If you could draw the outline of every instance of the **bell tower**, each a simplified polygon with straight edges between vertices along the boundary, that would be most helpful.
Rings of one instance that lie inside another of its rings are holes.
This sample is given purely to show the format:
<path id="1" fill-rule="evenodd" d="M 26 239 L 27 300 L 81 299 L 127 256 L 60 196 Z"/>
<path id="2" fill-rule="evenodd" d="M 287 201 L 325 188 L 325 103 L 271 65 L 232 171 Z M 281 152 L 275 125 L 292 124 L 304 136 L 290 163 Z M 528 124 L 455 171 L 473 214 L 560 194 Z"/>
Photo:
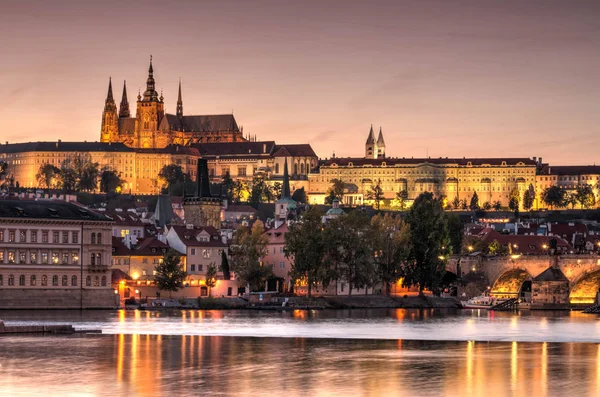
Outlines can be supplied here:
<path id="1" fill-rule="evenodd" d="M 146 88 L 142 96 L 138 95 L 136 111 L 135 146 L 139 148 L 160 148 L 165 147 L 168 143 L 165 136 L 159 131 L 159 125 L 164 116 L 164 103 L 162 95 L 159 97 L 155 87 L 155 81 L 153 75 L 152 55 L 151 55 Z"/>
<path id="2" fill-rule="evenodd" d="M 109 85 L 108 90 L 107 97 L 105 101 L 105 105 L 102 116 L 101 131 L 101 142 L 114 142 L 118 141 L 118 116 L 116 104 L 113 97 L 112 87 L 112 83 L 109 77 Z"/>

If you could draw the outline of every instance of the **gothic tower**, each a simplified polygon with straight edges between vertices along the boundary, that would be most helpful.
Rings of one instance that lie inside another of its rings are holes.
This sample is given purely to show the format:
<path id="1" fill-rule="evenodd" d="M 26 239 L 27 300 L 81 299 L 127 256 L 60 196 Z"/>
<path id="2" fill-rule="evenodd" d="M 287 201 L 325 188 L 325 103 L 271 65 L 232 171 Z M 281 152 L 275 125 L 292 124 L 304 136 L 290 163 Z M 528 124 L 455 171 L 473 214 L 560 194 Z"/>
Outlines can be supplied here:
<path id="1" fill-rule="evenodd" d="M 367 140 L 365 144 L 365 158 L 370 159 L 378 158 L 377 157 L 376 145 L 375 141 L 373 129 L 373 128 L 372 124 L 370 130 Z"/>
<path id="2" fill-rule="evenodd" d="M 119 116 L 119 118 L 129 118 L 130 116 L 130 111 L 127 96 L 126 86 L 126 82 L 124 81 L 122 97 L 120 105 Z"/>
<path id="3" fill-rule="evenodd" d="M 155 86 L 155 81 L 153 75 L 152 57 L 150 57 L 150 62 L 146 87 L 142 97 L 138 95 L 136 114 L 135 141 L 134 146 L 140 148 L 161 148 L 168 145 L 167 133 L 161 133 L 158 128 L 161 121 L 164 116 L 164 104 L 162 96 L 159 99 Z"/>
<path id="4" fill-rule="evenodd" d="M 183 116 L 183 107 L 181 89 L 181 79 L 179 82 L 178 94 L 178 98 L 176 111 L 176 115 L 179 120 L 182 120 Z"/>
<path id="5" fill-rule="evenodd" d="M 382 133 L 382 129 L 380 126 L 380 129 L 378 137 L 376 143 L 377 158 L 385 158 L 385 144 L 384 139 Z"/>
<path id="6" fill-rule="evenodd" d="M 109 84 L 107 97 L 105 101 L 105 105 L 102 116 L 101 131 L 101 142 L 108 142 L 117 140 L 118 132 L 118 123 L 117 110 L 115 102 L 113 98 L 112 85 L 111 79 L 109 77 Z"/>

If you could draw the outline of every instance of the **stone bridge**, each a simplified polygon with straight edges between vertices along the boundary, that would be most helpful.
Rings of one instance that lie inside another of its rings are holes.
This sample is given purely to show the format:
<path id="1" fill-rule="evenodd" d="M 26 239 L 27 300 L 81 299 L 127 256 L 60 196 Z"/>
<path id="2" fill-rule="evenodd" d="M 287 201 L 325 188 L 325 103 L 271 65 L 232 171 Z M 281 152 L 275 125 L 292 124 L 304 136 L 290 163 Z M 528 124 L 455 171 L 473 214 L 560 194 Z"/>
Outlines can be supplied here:
<path id="1" fill-rule="evenodd" d="M 486 276 L 491 290 L 491 295 L 506 297 L 518 297 L 524 284 L 539 275 L 551 266 L 560 269 L 569 281 L 569 303 L 577 305 L 590 305 L 596 301 L 596 295 L 600 288 L 600 255 L 569 255 L 551 256 L 547 255 L 537 256 L 511 255 L 487 258 L 481 257 L 463 257 L 449 261 L 447 265 L 447 271 L 463 276 L 470 272 L 481 272 Z"/>

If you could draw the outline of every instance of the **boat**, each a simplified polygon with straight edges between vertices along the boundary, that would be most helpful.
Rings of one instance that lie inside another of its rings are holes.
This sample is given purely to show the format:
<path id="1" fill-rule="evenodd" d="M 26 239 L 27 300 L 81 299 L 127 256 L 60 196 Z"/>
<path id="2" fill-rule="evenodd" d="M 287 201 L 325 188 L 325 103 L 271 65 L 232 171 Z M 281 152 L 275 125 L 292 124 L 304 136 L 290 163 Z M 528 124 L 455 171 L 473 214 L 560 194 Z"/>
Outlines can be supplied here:
<path id="1" fill-rule="evenodd" d="M 465 302 L 461 302 L 464 309 L 489 309 L 492 307 L 505 301 L 505 299 L 499 299 L 486 295 L 483 295 L 472 298 Z"/>

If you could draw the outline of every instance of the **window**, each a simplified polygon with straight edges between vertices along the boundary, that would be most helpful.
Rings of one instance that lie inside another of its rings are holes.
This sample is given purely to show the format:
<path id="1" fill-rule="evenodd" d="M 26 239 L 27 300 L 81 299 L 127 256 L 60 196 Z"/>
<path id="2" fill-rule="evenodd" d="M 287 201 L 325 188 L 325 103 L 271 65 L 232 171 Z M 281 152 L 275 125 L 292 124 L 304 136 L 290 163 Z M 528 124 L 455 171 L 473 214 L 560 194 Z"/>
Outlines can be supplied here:
<path id="1" fill-rule="evenodd" d="M 71 263 L 75 265 L 78 264 L 78 260 L 79 258 L 77 253 L 73 252 L 72 254 L 71 252 Z"/>
<path id="2" fill-rule="evenodd" d="M 14 263 L 15 261 L 15 252 L 13 251 L 8 251 L 8 262 L 10 263 Z"/>
<path id="3" fill-rule="evenodd" d="M 26 242 L 26 232 L 25 230 L 21 230 L 19 234 L 19 242 Z"/>
<path id="4" fill-rule="evenodd" d="M 91 285 L 91 276 L 86 276 L 86 287 L 90 287 Z"/>
<path id="5" fill-rule="evenodd" d="M 275 165 L 275 174 L 279 174 L 279 165 L 277 162 Z"/>
<path id="6" fill-rule="evenodd" d="M 99 252 L 97 255 L 96 253 L 96 259 L 97 265 L 101 265 L 102 264 L 101 255 Z"/>
<path id="7" fill-rule="evenodd" d="M 15 242 L 15 232 L 14 230 L 10 230 L 9 233 L 9 242 Z"/>
<path id="8" fill-rule="evenodd" d="M 77 278 L 76 276 L 72 276 L 71 281 L 71 286 L 77 286 Z"/>
<path id="9" fill-rule="evenodd" d="M 30 239 L 32 243 L 37 243 L 37 230 L 34 230 L 30 231 Z"/>
<path id="10" fill-rule="evenodd" d="M 204 258 L 210 258 L 211 254 L 211 250 L 209 249 L 203 249 L 203 252 L 202 253 Z"/>
<path id="11" fill-rule="evenodd" d="M 41 254 L 42 264 L 48 264 L 48 253 L 46 252 L 42 252 Z"/>
<path id="12" fill-rule="evenodd" d="M 59 262 L 59 252 L 55 251 L 53 251 L 52 254 L 52 264 L 58 264 Z"/>
<path id="13" fill-rule="evenodd" d="M 193 248 L 191 250 L 191 255 L 196 255 L 196 250 L 197 249 Z"/>
<path id="14" fill-rule="evenodd" d="M 36 277 L 35 275 L 31 275 L 30 278 L 30 285 L 32 286 L 36 286 Z"/>
<path id="15" fill-rule="evenodd" d="M 198 266 L 198 271 L 201 272 L 203 271 L 203 266 L 204 265 L 200 264 Z"/>
<path id="16" fill-rule="evenodd" d="M 105 287 L 107 284 L 107 278 L 106 276 L 102 276 L 101 281 L 101 286 Z"/>
<path id="17" fill-rule="evenodd" d="M 148 258 L 143 258 L 142 261 L 143 264 L 147 264 L 148 262 Z"/>
<path id="18" fill-rule="evenodd" d="M 9 275 L 8 281 L 8 285 L 10 286 L 14 286 L 15 282 L 14 275 L 10 274 L 12 275 Z"/>
<path id="19" fill-rule="evenodd" d="M 20 275 L 19 280 L 19 286 L 25 286 L 25 277 L 24 275 Z"/>
<path id="20" fill-rule="evenodd" d="M 191 267 L 191 271 L 194 272 L 195 272 L 196 267 L 195 264 L 192 264 Z"/>
<path id="21" fill-rule="evenodd" d="M 58 277 L 57 275 L 53 275 L 52 280 L 52 286 L 58 286 Z"/>
<path id="22" fill-rule="evenodd" d="M 97 244 L 102 244 L 102 235 L 103 234 L 99 233 L 97 235 Z"/>
<path id="23" fill-rule="evenodd" d="M 68 239 L 68 232 L 64 231 L 62 233 L 62 243 L 64 244 L 68 244 L 69 240 Z"/>
<path id="24" fill-rule="evenodd" d="M 63 275 L 62 278 L 62 286 L 68 286 L 68 279 L 67 275 Z"/>
<path id="25" fill-rule="evenodd" d="M 19 263 L 26 263 L 26 252 L 20 251 L 19 254 Z"/>
<path id="26" fill-rule="evenodd" d="M 4 251 L 0 251 L 0 263 L 4 263 Z"/>
<path id="27" fill-rule="evenodd" d="M 280 269 L 285 269 L 285 262 L 280 262 L 279 266 L 280 264 Z"/>
<path id="28" fill-rule="evenodd" d="M 0 230 L 0 242 L 3 242 L 4 240 L 4 230 Z"/>
<path id="29" fill-rule="evenodd" d="M 0 275 L 0 286 L 3 286 L 3 275 Z"/>
<path id="30" fill-rule="evenodd" d="M 95 233 L 91 233 L 91 244 L 95 244 L 96 242 L 96 235 Z"/>
<path id="31" fill-rule="evenodd" d="M 59 242 L 59 233 L 58 231 L 54 231 L 53 234 L 53 238 L 52 240 L 54 244 L 58 244 Z"/>
<path id="32" fill-rule="evenodd" d="M 99 285 L 99 278 L 98 276 L 94 276 L 94 282 L 93 286 L 96 287 L 100 286 Z"/>
<path id="33" fill-rule="evenodd" d="M 74 231 L 73 233 L 72 231 L 72 242 L 73 244 L 77 244 L 78 242 L 78 232 Z"/>
<path id="34" fill-rule="evenodd" d="M 63 253 L 62 256 L 62 264 L 68 264 L 69 258 L 69 254 L 67 253 Z"/>
<path id="35" fill-rule="evenodd" d="M 240 176 L 246 176 L 246 167 L 238 167 L 237 171 L 237 175 Z"/>
<path id="36" fill-rule="evenodd" d="M 282 246 L 280 246 L 280 253 L 283 254 L 284 252 L 284 247 Z"/>
<path id="37" fill-rule="evenodd" d="M 96 263 L 96 257 L 94 253 L 91 253 L 90 256 L 90 265 L 94 266 Z"/>
<path id="38" fill-rule="evenodd" d="M 48 243 L 48 233 L 47 231 L 43 231 L 42 234 L 42 243 Z"/>
<path id="39" fill-rule="evenodd" d="M 48 280 L 46 275 L 43 275 L 41 279 L 41 285 L 43 286 L 47 286 Z"/>

